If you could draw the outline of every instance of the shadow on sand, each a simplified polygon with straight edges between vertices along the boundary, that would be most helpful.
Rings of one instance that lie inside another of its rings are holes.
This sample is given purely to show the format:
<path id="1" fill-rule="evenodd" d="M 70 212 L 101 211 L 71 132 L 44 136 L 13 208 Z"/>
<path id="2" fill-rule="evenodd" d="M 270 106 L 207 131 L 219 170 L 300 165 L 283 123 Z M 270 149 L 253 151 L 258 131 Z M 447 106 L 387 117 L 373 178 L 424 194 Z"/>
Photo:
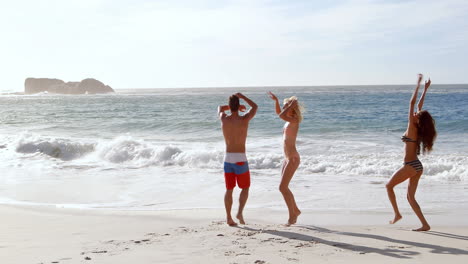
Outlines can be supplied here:
<path id="1" fill-rule="evenodd" d="M 416 251 L 404 250 L 402 246 L 398 246 L 383 248 L 378 248 L 340 242 L 338 242 L 300 233 L 288 231 L 283 231 L 267 229 L 257 229 L 246 227 L 237 227 L 249 231 L 265 233 L 290 239 L 308 242 L 317 242 L 326 245 L 357 252 L 361 254 L 366 253 L 374 253 L 390 257 L 404 259 L 410 259 L 414 256 L 421 254 Z M 466 250 L 430 244 L 390 238 L 385 236 L 359 233 L 336 231 L 324 228 L 313 226 L 295 226 L 316 232 L 358 237 L 373 239 L 410 246 L 430 249 L 431 253 L 441 254 L 464 255 L 468 255 L 468 251 Z"/>
<path id="2" fill-rule="evenodd" d="M 424 232 L 424 234 L 428 234 L 438 236 L 449 238 L 457 239 L 462 240 L 468 240 L 468 236 L 457 235 L 455 234 L 441 232 L 435 231 L 426 231 L 428 232 Z"/>

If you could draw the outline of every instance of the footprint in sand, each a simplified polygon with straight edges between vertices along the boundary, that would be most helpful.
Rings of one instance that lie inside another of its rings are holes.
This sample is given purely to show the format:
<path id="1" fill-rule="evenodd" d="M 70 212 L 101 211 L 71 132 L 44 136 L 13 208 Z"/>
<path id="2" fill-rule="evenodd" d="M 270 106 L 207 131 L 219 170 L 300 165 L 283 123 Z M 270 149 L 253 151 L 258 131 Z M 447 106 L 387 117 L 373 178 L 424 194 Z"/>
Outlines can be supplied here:
<path id="1" fill-rule="evenodd" d="M 91 251 L 91 253 L 100 254 L 106 253 L 109 251 L 105 250 L 94 250 L 96 251 Z"/>
<path id="2" fill-rule="evenodd" d="M 309 247 L 313 246 L 313 244 L 316 244 L 314 242 L 310 241 L 311 242 L 304 243 L 300 243 L 295 246 L 296 248 Z"/>
<path id="3" fill-rule="evenodd" d="M 400 249 L 411 248 L 411 246 L 403 246 L 391 245 L 387 247 L 392 248 L 399 248 Z"/>

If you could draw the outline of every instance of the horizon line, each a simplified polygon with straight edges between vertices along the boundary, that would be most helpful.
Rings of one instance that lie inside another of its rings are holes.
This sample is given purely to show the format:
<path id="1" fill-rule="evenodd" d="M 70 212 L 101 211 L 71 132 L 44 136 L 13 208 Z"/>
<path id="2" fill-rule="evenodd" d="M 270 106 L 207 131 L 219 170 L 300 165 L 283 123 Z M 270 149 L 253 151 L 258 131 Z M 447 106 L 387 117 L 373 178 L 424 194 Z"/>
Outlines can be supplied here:
<path id="1" fill-rule="evenodd" d="M 182 87 L 184 86 L 178 87 L 150 87 L 128 88 L 111 88 L 117 90 L 128 90 L 163 89 L 169 89 L 167 90 L 174 89 L 221 89 L 244 88 L 283 88 L 288 87 L 295 88 L 318 87 L 345 87 L 368 86 L 366 87 L 375 86 L 413 86 L 416 84 L 348 84 L 344 85 L 259 85 L 237 86 L 190 86 Z M 439 83 L 430 85 L 435 86 L 444 85 L 468 85 L 468 83 Z M 24 92 L 24 89 L 20 90 L 15 90 L 11 89 L 11 90 L 5 89 L 7 90 L 0 90 L 0 93 L 8 92 L 12 92 L 19 93 Z"/>
<path id="2" fill-rule="evenodd" d="M 348 84 L 344 85 L 260 85 L 238 86 L 198 86 L 176 87 L 151 87 L 129 88 L 112 88 L 116 90 L 139 89 L 214 89 L 218 88 L 218 89 L 241 88 L 270 88 L 299 87 L 338 87 L 343 86 L 347 87 L 358 86 L 411 86 L 415 84 Z M 468 83 L 440 83 L 436 84 L 431 84 L 431 86 L 436 85 L 468 85 Z"/>

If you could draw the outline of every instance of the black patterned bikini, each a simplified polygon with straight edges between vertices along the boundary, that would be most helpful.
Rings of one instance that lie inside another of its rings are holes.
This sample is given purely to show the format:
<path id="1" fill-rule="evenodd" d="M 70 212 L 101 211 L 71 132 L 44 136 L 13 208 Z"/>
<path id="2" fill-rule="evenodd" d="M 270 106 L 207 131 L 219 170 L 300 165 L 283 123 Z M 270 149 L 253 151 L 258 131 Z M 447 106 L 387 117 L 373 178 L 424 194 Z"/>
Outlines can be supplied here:
<path id="1" fill-rule="evenodd" d="M 415 169 L 418 172 L 423 170 L 423 166 L 419 159 L 418 159 L 411 161 L 402 163 L 405 165 L 409 165 Z M 414 143 L 418 144 L 418 142 L 417 141 L 410 138 L 404 135 L 401 138 L 402 142 L 409 143 Z M 419 147 L 418 145 L 418 150 L 417 154 L 419 155 L 420 154 Z"/>

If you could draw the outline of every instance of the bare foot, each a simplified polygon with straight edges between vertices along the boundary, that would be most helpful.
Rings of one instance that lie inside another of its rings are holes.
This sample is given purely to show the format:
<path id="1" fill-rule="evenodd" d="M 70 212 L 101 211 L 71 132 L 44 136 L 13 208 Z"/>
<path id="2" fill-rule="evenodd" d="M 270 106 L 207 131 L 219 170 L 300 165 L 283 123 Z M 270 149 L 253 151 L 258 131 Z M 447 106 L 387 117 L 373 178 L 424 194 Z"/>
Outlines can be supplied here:
<path id="1" fill-rule="evenodd" d="M 426 225 L 422 226 L 423 227 L 416 229 L 411 230 L 413 231 L 418 231 L 416 232 L 424 231 L 428 231 L 430 230 L 430 226 L 429 225 Z"/>
<path id="2" fill-rule="evenodd" d="M 228 218 L 227 220 L 227 224 L 230 226 L 237 226 L 237 224 L 232 218 Z"/>
<path id="3" fill-rule="evenodd" d="M 399 221 L 402 217 L 401 215 L 395 215 L 395 216 L 394 220 L 388 222 L 391 224 L 394 224 Z"/>
<path id="4" fill-rule="evenodd" d="M 298 210 L 296 210 L 296 221 L 298 217 L 301 213 L 301 212 L 298 208 Z"/>
<path id="5" fill-rule="evenodd" d="M 293 216 L 288 219 L 288 224 L 287 222 L 286 226 L 290 226 L 294 224 L 296 224 L 297 220 L 297 216 Z"/>
<path id="6" fill-rule="evenodd" d="M 290 226 L 291 225 L 296 224 L 298 216 L 302 213 L 301 212 L 300 210 L 296 210 L 293 216 L 290 216 L 289 220 L 288 218 L 288 224 L 286 224 L 286 226 Z"/>
<path id="7" fill-rule="evenodd" d="M 242 224 L 245 225 L 245 222 L 242 214 L 238 213 L 236 217 L 239 221 L 241 225 Z"/>
<path id="8" fill-rule="evenodd" d="M 296 216 L 294 217 L 290 217 L 288 220 L 288 224 L 285 225 L 289 226 L 295 224 L 296 224 L 297 221 L 297 217 Z"/>

